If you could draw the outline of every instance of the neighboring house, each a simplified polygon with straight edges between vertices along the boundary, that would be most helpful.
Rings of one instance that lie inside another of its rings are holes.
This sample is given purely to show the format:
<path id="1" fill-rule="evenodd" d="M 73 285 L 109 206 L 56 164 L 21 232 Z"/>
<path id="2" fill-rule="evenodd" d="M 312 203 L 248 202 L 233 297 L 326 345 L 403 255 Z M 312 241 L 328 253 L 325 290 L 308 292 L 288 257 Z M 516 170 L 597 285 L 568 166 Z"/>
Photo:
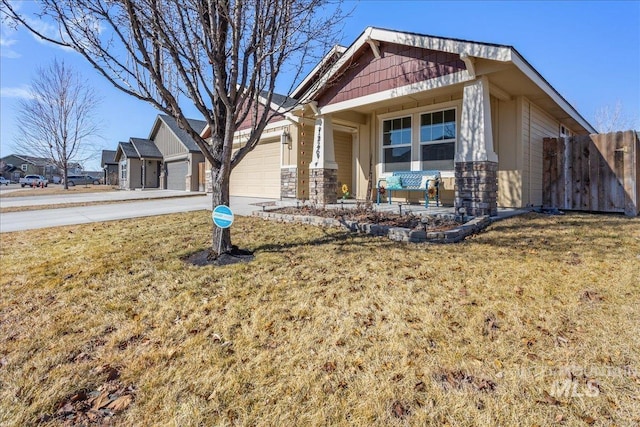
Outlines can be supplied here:
<path id="1" fill-rule="evenodd" d="M 0 159 L 0 163 L 2 170 L 0 171 L 5 178 L 17 181 L 21 177 L 32 174 L 41 175 L 48 179 L 50 182 L 54 182 L 56 177 L 62 176 L 62 170 L 49 159 L 19 154 L 12 154 Z M 69 166 L 69 174 L 80 173 L 83 168 L 77 163 L 71 163 Z"/>
<path id="2" fill-rule="evenodd" d="M 1 159 L 0 159 L 4 164 L 4 176 L 9 179 L 17 181 L 21 177 L 31 174 L 41 175 L 45 176 L 48 171 L 50 176 L 52 174 L 51 170 L 53 166 L 47 159 L 24 155 L 18 154 L 12 154 Z"/>
<path id="3" fill-rule="evenodd" d="M 155 121 L 147 139 L 131 138 L 129 142 L 120 142 L 112 160 L 117 166 L 120 188 L 126 189 L 147 188 L 155 188 L 188 191 L 205 191 L 205 171 L 204 156 L 193 139 L 185 131 L 180 128 L 174 118 L 160 113 Z M 207 122 L 192 119 L 188 119 L 192 128 L 198 132 L 202 132 Z M 103 166 L 113 164 L 108 162 L 108 150 L 104 150 L 103 155 Z"/>
<path id="4" fill-rule="evenodd" d="M 161 153 L 152 141 L 146 139 L 136 138 L 130 138 L 129 142 L 119 142 L 114 159 L 119 165 L 119 188 L 132 190 L 137 189 L 160 188 L 160 182 L 161 166 L 163 158 Z"/>
<path id="5" fill-rule="evenodd" d="M 377 181 L 395 171 L 437 169 L 443 176 L 443 199 L 457 208 L 464 207 L 469 215 L 495 214 L 498 207 L 542 206 L 543 138 L 596 133 L 594 129 L 513 47 L 388 30 L 368 27 L 350 47 L 333 49 L 293 92 L 298 106 L 283 109 L 275 99 L 270 108 L 283 111 L 280 118 L 269 123 L 257 148 L 247 155 L 231 175 L 231 195 L 309 199 L 320 204 L 335 202 L 343 183 L 357 199 L 366 199 L 368 188 L 375 189 Z M 399 201 L 418 201 L 419 193 L 393 192 Z M 248 123 L 237 131 L 238 145 L 250 127 Z M 201 136 L 210 137 L 206 128 Z"/>
<path id="6" fill-rule="evenodd" d="M 118 185 L 118 175 L 119 177 L 118 163 L 115 159 L 116 154 L 116 150 L 102 150 L 101 166 L 103 170 L 103 183 L 107 185 Z"/>
<path id="7" fill-rule="evenodd" d="M 174 118 L 160 113 L 155 120 L 148 139 L 152 141 L 162 155 L 162 162 L 160 176 L 160 187 L 165 189 L 189 191 L 204 191 L 205 183 L 204 175 L 205 170 L 204 163 L 204 156 L 194 140 L 185 131 L 180 128 Z M 191 126 L 195 131 L 200 132 L 205 128 L 206 122 L 192 119 L 188 119 Z"/>

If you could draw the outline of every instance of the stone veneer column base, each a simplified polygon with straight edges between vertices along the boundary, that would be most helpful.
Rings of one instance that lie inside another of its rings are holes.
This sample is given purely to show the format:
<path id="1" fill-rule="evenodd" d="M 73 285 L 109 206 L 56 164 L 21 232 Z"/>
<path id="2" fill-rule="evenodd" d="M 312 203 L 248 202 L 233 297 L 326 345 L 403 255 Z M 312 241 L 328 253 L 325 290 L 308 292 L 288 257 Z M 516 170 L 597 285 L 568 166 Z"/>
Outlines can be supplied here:
<path id="1" fill-rule="evenodd" d="M 296 198 L 297 192 L 297 187 L 296 189 L 297 181 L 297 168 L 293 167 L 294 168 L 281 168 L 281 198 Z"/>
<path id="2" fill-rule="evenodd" d="M 477 161 L 475 162 L 461 162 L 455 164 L 455 208 L 457 214 L 460 207 L 466 208 L 466 215 L 479 216 L 484 215 L 497 216 L 497 192 L 498 188 L 497 173 L 498 165 L 496 162 L 484 161 Z"/>
<path id="3" fill-rule="evenodd" d="M 310 169 L 309 200 L 313 203 L 322 205 L 329 204 L 337 203 L 337 169 Z"/>

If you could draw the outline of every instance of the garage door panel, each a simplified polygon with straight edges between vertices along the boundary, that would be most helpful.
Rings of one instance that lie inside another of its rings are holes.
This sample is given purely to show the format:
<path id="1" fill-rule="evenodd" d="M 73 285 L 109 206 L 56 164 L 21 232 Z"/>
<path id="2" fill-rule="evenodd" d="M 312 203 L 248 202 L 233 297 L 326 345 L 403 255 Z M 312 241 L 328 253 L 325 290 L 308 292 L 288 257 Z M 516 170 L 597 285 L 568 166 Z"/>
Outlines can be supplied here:
<path id="1" fill-rule="evenodd" d="M 231 195 L 238 196 L 274 198 L 280 198 L 280 153 L 281 145 L 277 139 L 272 142 L 268 142 L 260 144 L 244 158 L 231 174 L 230 191 Z"/>
<path id="2" fill-rule="evenodd" d="M 169 162 L 166 164 L 167 178 L 167 189 L 172 190 L 185 190 L 185 186 L 187 171 L 187 163 L 184 161 L 180 161 L 178 162 Z"/>

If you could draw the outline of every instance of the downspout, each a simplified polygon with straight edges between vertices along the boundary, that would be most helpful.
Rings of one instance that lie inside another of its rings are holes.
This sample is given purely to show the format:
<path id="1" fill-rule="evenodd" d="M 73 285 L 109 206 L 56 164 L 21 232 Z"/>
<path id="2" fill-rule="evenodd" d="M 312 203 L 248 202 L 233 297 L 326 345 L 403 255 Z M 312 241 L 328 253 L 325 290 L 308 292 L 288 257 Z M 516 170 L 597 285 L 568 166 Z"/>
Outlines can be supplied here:
<path id="1" fill-rule="evenodd" d="M 144 158 L 141 158 L 142 162 L 142 190 L 146 189 L 145 188 L 146 174 L 146 163 Z"/>

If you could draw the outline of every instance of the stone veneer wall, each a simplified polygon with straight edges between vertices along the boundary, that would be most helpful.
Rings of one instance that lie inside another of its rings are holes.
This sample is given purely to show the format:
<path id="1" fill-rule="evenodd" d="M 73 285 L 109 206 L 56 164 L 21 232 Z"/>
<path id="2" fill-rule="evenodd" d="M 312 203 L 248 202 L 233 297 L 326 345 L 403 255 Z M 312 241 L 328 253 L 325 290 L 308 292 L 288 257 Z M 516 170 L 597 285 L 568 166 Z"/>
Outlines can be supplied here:
<path id="1" fill-rule="evenodd" d="M 294 215 L 268 211 L 254 211 L 252 215 L 261 218 L 283 222 L 309 224 L 317 226 L 343 227 L 353 232 L 358 232 L 375 236 L 386 236 L 392 240 L 401 242 L 414 243 L 430 242 L 435 243 L 455 243 L 464 240 L 467 236 L 477 233 L 488 226 L 491 222 L 490 218 L 486 216 L 471 219 L 466 223 L 452 229 L 440 231 L 429 231 L 397 227 L 392 227 L 383 225 L 346 220 L 305 215 Z M 444 219 L 453 219 L 452 215 L 434 215 Z"/>
<path id="2" fill-rule="evenodd" d="M 281 168 L 281 198 L 296 198 L 297 192 L 297 187 L 296 189 L 297 181 L 297 168 Z"/>
<path id="3" fill-rule="evenodd" d="M 488 215 L 493 216 L 497 216 L 497 192 L 498 188 L 497 173 L 498 164 L 494 162 L 484 161 L 479 161 L 475 162 L 461 162 L 455 164 L 455 207 L 457 212 L 460 207 L 466 208 L 466 215 L 477 216 Z"/>
<path id="4" fill-rule="evenodd" d="M 323 205 L 328 204 L 332 204 L 337 202 L 337 190 L 338 184 L 337 173 L 337 169 L 310 169 L 309 197 L 312 203 Z"/>

